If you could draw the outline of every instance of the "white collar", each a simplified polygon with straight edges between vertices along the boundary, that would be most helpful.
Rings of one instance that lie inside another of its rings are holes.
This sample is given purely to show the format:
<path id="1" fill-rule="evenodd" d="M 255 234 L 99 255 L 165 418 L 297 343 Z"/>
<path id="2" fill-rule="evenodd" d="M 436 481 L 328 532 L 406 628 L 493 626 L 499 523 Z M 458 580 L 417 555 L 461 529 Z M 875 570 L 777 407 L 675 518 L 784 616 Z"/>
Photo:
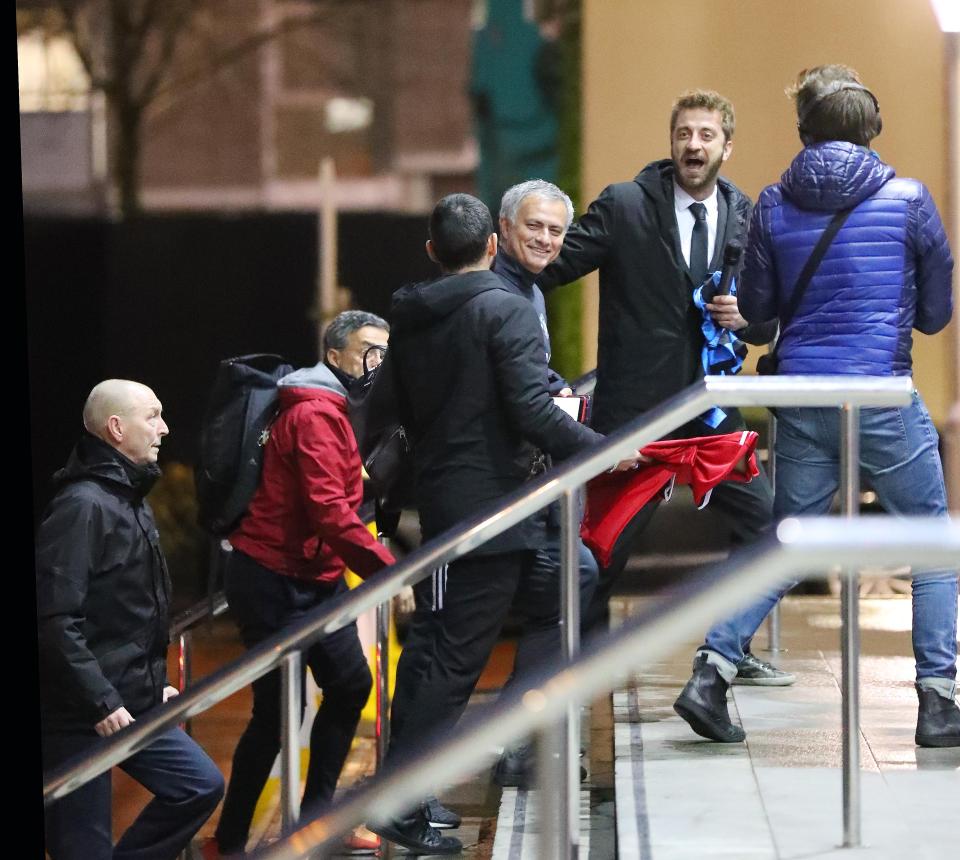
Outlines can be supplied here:
<path id="1" fill-rule="evenodd" d="M 718 213 L 718 189 L 716 183 L 710 196 L 704 200 L 698 201 L 691 196 L 673 180 L 675 204 L 675 211 L 679 213 L 689 209 L 689 207 L 692 203 L 699 202 L 704 204 L 706 208 L 707 218 L 711 220 L 715 219 Z"/>

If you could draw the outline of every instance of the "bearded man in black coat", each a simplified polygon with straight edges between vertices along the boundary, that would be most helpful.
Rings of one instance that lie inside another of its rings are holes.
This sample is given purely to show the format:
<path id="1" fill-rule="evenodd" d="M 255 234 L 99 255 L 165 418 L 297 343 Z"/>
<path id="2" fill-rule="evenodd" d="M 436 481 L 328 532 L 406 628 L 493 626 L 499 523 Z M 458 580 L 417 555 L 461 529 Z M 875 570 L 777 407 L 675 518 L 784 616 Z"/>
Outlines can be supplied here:
<path id="1" fill-rule="evenodd" d="M 742 244 L 752 206 L 750 199 L 718 172 L 733 148 L 734 114 L 730 101 L 713 91 L 697 90 L 683 93 L 674 104 L 670 124 L 671 157 L 648 164 L 632 181 L 609 185 L 567 233 L 560 256 L 537 280 L 543 290 L 567 283 L 599 268 L 600 295 L 598 361 L 592 427 L 608 434 L 692 384 L 704 376 L 702 313 L 693 303 L 693 292 L 720 266 L 726 245 L 733 240 Z M 725 698 L 729 682 L 774 686 L 793 684 L 794 676 L 756 659 L 749 650 L 753 634 L 762 619 L 747 611 L 712 628 L 696 660 L 710 662 L 705 671 L 719 673 L 695 730 L 717 740 L 741 740 L 740 730 L 730 725 Z M 765 532 L 773 522 L 772 493 L 765 473 L 748 484 L 722 483 L 713 490 L 709 509 L 720 512 L 737 542 L 751 541 Z M 600 583 L 583 622 L 587 628 L 600 629 L 609 621 L 607 601 L 627 561 L 633 542 L 650 521 L 660 501 L 654 500 L 641 510 L 623 532 L 614 549 L 610 566 L 600 571 Z M 746 343 L 765 344 L 775 335 L 776 321 L 751 325 L 739 314 L 735 295 L 718 295 L 706 307 L 717 327 L 724 328 Z M 738 410 L 730 408 L 697 418 L 670 435 L 682 438 L 731 432 L 746 427 Z"/>

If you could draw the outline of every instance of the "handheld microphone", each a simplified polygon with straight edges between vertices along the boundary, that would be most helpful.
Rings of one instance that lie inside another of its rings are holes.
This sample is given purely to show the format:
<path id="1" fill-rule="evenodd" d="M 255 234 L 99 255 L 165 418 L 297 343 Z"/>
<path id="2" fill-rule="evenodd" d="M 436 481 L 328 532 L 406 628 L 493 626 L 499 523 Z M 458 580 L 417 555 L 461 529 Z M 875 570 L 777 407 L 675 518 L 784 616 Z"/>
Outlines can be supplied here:
<path id="1" fill-rule="evenodd" d="M 743 251 L 743 246 L 735 240 L 731 240 L 726 246 L 724 250 L 720 281 L 715 295 L 728 295 L 735 270 L 739 264 Z"/>

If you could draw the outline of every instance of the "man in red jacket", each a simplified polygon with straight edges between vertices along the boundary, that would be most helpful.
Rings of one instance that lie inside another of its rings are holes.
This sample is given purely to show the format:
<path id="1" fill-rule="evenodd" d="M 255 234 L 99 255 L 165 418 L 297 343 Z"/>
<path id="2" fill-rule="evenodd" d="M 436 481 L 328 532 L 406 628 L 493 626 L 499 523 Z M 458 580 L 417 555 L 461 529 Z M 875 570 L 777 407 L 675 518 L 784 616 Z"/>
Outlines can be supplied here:
<path id="1" fill-rule="evenodd" d="M 356 514 L 363 497 L 360 456 L 347 413 L 346 388 L 354 363 L 342 359 L 371 330 L 376 342 L 386 345 L 387 323 L 375 316 L 349 310 L 329 325 L 343 343 L 324 350 L 329 362 L 293 372 L 278 381 L 280 413 L 270 429 L 259 486 L 240 525 L 229 539 L 232 546 L 225 575 L 225 593 L 238 621 L 243 642 L 249 649 L 347 589 L 342 576 L 347 566 L 364 578 L 394 562 L 392 555 L 374 537 Z M 304 813 L 315 813 L 330 802 L 373 682 L 354 622 L 317 641 L 303 656 L 324 696 L 311 730 L 310 755 L 303 798 Z M 275 671 L 253 683 L 253 715 L 235 751 L 230 782 L 216 834 L 216 847 L 222 856 L 242 855 L 254 809 L 280 747 L 280 673 Z"/>

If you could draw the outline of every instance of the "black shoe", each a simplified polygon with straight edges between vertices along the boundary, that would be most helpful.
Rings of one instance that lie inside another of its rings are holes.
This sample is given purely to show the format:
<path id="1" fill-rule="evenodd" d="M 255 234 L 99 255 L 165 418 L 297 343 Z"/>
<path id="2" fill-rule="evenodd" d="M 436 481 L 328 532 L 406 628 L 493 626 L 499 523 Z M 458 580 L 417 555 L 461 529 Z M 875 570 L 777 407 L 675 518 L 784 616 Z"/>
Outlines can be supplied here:
<path id="1" fill-rule="evenodd" d="M 493 777 L 496 784 L 502 787 L 516 787 L 522 790 L 530 790 L 537 787 L 535 757 L 532 747 L 528 745 L 524 745 L 515 749 L 505 751 L 495 767 Z M 587 769 L 581 764 L 579 768 L 580 772 L 580 782 L 582 783 L 587 779 L 588 773 Z M 581 758 L 585 752 L 581 750 Z"/>
<path id="2" fill-rule="evenodd" d="M 916 744 L 922 747 L 953 747 L 960 746 L 960 709 L 954 700 L 940 695 L 938 691 L 915 684 L 919 700 L 918 718 L 915 739 Z"/>
<path id="3" fill-rule="evenodd" d="M 493 777 L 495 783 L 502 787 L 516 787 L 523 790 L 528 790 L 534 788 L 536 779 L 535 768 L 535 757 L 531 746 L 525 744 L 514 748 L 505 750 L 495 766 Z"/>
<path id="4" fill-rule="evenodd" d="M 429 825 L 434 828 L 439 830 L 444 829 L 455 829 L 460 827 L 462 821 L 461 816 L 452 810 L 442 805 L 436 797 L 432 796 L 426 799 L 422 805 L 422 809 L 425 817 Z"/>
<path id="5" fill-rule="evenodd" d="M 674 709 L 691 727 L 697 734 L 714 741 L 725 743 L 742 742 L 745 738 L 745 732 L 730 720 L 726 696 L 729 684 L 720 674 L 716 666 L 709 662 L 706 654 L 700 654 L 695 658 L 693 673 L 674 705 Z"/>
<path id="6" fill-rule="evenodd" d="M 793 674 L 779 669 L 767 662 L 762 661 L 748 651 L 737 666 L 737 674 L 732 683 L 739 685 L 770 686 L 785 686 L 792 685 L 797 677 Z"/>
<path id="7" fill-rule="evenodd" d="M 409 853 L 421 855 L 447 855 L 460 853 L 463 845 L 459 839 L 443 835 L 428 823 L 421 809 L 412 815 L 401 819 L 395 819 L 386 824 L 367 824 L 368 829 L 382 838 L 395 843 L 407 849 Z"/>

